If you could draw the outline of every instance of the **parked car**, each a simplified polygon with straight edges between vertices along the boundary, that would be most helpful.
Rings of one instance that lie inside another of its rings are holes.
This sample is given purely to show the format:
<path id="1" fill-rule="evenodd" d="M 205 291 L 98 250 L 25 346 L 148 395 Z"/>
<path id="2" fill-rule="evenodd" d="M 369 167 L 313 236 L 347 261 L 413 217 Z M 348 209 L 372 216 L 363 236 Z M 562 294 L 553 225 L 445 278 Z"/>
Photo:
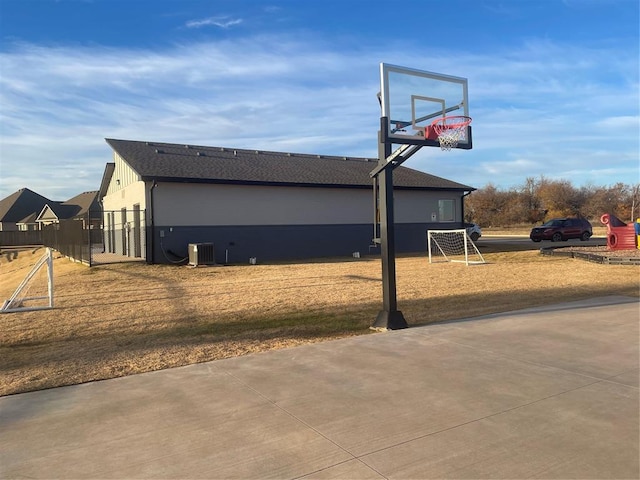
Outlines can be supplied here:
<path id="1" fill-rule="evenodd" d="M 466 231 L 469 236 L 474 242 L 478 240 L 482 235 L 482 233 L 481 229 L 477 224 L 473 223 L 466 223 L 465 225 Z"/>
<path id="2" fill-rule="evenodd" d="M 543 240 L 550 240 L 555 242 L 560 241 L 565 241 L 572 238 L 584 241 L 588 240 L 592 235 L 592 226 L 589 221 L 583 218 L 558 218 L 550 220 L 542 225 L 532 228 L 530 235 L 530 239 L 535 242 L 539 242 Z"/>

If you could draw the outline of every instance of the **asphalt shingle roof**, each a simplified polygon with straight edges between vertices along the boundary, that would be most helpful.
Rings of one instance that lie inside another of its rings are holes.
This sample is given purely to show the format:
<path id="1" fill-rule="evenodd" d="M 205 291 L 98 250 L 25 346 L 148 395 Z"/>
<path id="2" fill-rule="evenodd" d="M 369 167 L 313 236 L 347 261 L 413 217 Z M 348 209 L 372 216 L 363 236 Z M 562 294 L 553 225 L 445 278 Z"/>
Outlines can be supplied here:
<path id="1" fill-rule="evenodd" d="M 48 205 L 58 218 L 63 219 L 71 218 L 85 214 L 90 210 L 99 215 L 98 191 L 84 192 L 64 202 L 54 201 L 40 195 L 26 188 L 23 188 L 5 198 L 0 201 L 0 221 L 4 222 L 23 223 L 32 223 L 32 215 L 36 217 L 40 214 L 44 207 Z"/>
<path id="2" fill-rule="evenodd" d="M 46 204 L 52 202 L 47 198 L 42 196 L 26 188 L 22 188 L 0 201 L 0 222 L 18 222 L 34 212 L 39 212 Z"/>
<path id="3" fill-rule="evenodd" d="M 377 159 L 330 156 L 252 150 L 111 139 L 106 139 L 107 143 L 145 180 L 220 183 L 263 184 L 371 188 L 372 181 L 368 173 L 376 167 Z M 472 187 L 401 166 L 394 170 L 394 186 L 399 188 L 420 189 L 439 189 L 470 191 Z"/>
<path id="4" fill-rule="evenodd" d="M 66 218 L 70 218 L 74 216 L 80 216 L 85 214 L 91 210 L 91 211 L 99 214 L 100 208 L 98 201 L 98 191 L 88 191 L 77 195 L 74 197 L 66 201 L 61 203 L 61 206 L 70 208 L 67 212 L 71 212 L 71 208 L 73 208 L 73 212 L 70 217 L 64 217 Z"/>

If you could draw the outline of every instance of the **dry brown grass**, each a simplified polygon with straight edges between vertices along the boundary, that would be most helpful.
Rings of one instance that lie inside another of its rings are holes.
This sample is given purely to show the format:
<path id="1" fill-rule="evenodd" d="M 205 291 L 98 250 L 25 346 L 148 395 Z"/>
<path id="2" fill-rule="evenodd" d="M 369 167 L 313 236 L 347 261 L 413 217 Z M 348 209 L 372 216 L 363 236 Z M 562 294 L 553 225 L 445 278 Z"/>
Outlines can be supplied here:
<path id="1" fill-rule="evenodd" d="M 59 258 L 55 259 L 56 309 L 0 315 L 0 396 L 15 393 L 120 376 L 352 335 L 366 334 L 381 305 L 381 270 L 378 258 L 343 259 L 290 264 L 196 268 L 131 263 L 90 268 Z M 565 258 L 542 256 L 536 251 L 498 251 L 482 251 L 490 264 L 466 267 L 460 264 L 431 264 L 422 256 L 405 256 L 397 259 L 398 304 L 410 325 L 474 316 L 596 296 L 621 295 L 639 296 L 639 267 L 602 265 Z M 37 252 L 23 252 L 10 263 L 3 254 L 0 265 L 0 298 L 7 298 L 42 252 Z"/>

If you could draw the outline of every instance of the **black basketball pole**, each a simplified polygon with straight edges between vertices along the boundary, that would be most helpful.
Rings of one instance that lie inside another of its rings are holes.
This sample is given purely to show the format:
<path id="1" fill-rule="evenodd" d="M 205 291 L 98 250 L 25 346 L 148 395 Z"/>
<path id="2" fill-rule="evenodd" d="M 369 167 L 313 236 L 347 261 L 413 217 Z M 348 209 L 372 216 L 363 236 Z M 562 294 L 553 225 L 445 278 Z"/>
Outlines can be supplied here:
<path id="1" fill-rule="evenodd" d="M 380 235 L 383 289 L 383 309 L 378 314 L 372 327 L 391 330 L 407 328 L 408 325 L 401 311 L 397 310 L 395 254 L 394 210 L 393 187 L 393 168 L 384 168 L 378 173 L 379 191 L 380 199 L 379 203 L 380 213 Z M 392 152 L 392 143 L 388 141 L 388 121 L 387 117 L 381 117 L 381 129 L 379 133 L 379 166 L 385 165 Z"/>

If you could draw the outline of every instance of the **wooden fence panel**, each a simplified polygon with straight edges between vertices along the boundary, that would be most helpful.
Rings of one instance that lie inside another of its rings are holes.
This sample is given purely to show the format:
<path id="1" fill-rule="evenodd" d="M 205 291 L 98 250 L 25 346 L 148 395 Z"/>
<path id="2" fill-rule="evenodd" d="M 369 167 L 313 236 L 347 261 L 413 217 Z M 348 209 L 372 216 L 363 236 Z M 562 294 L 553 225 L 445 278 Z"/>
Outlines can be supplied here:
<path id="1" fill-rule="evenodd" d="M 0 247 L 30 246 L 33 245 L 43 245 L 42 231 L 0 231 Z"/>

